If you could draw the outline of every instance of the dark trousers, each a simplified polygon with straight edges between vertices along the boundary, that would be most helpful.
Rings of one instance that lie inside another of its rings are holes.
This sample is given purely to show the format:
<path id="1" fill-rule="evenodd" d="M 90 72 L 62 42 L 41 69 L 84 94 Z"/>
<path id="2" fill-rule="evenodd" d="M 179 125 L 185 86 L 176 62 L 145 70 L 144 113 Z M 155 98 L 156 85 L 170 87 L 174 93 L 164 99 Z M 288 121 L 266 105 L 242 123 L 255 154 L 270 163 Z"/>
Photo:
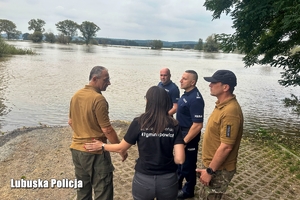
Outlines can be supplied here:
<path id="1" fill-rule="evenodd" d="M 177 174 L 175 172 L 173 173 L 164 174 L 160 175 L 148 175 L 137 172 L 135 172 L 135 174 L 133 178 L 132 187 L 132 191 L 133 199 L 136 200 L 154 200 L 155 197 L 158 200 L 173 200 L 177 198 L 178 186 L 177 178 Z"/>
<path id="2" fill-rule="evenodd" d="M 102 154 L 92 154 L 88 152 L 84 152 L 72 149 L 71 148 L 72 157 L 75 168 L 75 175 L 77 179 L 83 181 L 83 188 L 79 188 L 77 191 L 77 200 L 92 200 L 92 189 L 94 189 L 94 200 L 113 200 L 113 172 L 114 168 L 111 162 L 111 158 L 109 152 L 105 152 Z"/>
<path id="3" fill-rule="evenodd" d="M 178 180 L 179 188 L 177 189 L 182 189 L 183 192 L 189 195 L 194 195 L 194 190 L 196 183 L 196 178 L 197 180 L 196 173 L 196 168 L 198 149 L 198 145 L 200 138 L 200 134 L 197 136 L 192 140 L 188 143 L 185 149 L 185 161 L 182 165 L 178 165 Z M 185 178 L 186 182 L 182 188 L 183 181 Z"/>

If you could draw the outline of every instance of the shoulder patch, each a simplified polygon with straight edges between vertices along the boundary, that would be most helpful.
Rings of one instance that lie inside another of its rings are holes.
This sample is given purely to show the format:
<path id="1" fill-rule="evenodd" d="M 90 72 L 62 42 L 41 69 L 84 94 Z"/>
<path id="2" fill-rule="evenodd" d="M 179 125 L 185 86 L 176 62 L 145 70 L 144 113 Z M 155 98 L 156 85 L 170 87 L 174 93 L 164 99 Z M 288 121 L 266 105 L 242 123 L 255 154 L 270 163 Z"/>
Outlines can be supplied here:
<path id="1" fill-rule="evenodd" d="M 231 125 L 227 125 L 226 130 L 226 137 L 230 137 L 231 133 Z"/>

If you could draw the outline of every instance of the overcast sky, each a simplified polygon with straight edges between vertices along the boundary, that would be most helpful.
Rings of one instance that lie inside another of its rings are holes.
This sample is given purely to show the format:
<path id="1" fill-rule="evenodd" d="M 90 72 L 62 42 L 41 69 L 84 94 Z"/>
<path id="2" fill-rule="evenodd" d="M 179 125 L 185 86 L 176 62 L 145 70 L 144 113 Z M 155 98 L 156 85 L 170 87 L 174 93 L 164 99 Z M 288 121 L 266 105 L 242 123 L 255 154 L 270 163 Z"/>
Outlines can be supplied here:
<path id="1" fill-rule="evenodd" d="M 6 19 L 14 22 L 19 30 L 23 33 L 33 33 L 28 28 L 28 22 L 32 19 L 42 19 L 47 23 L 44 27 L 46 32 L 58 33 L 55 24 L 60 21 L 68 19 L 80 24 L 84 21 L 89 21 L 94 23 L 99 26 L 101 30 L 97 33 L 97 37 L 127 39 L 133 40 L 138 39 L 173 41 L 196 41 L 200 38 L 204 40 L 213 33 L 225 33 L 229 34 L 234 32 L 231 19 L 224 15 L 219 19 L 212 21 L 212 12 L 206 10 L 203 5 L 206 0 L 72 0 L 74 1 L 64 0 L 0 0 L 0 19 Z"/>

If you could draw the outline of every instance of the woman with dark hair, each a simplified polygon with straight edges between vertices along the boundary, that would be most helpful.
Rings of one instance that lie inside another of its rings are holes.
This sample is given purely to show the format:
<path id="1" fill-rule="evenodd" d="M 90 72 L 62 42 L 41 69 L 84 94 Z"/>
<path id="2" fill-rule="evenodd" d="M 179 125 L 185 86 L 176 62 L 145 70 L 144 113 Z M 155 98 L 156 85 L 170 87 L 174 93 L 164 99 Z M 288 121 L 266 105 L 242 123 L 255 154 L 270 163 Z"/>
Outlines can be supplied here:
<path id="1" fill-rule="evenodd" d="M 85 146 L 86 150 L 91 151 L 96 151 L 102 149 L 105 151 L 116 152 L 123 152 L 125 151 L 137 143 L 138 147 L 139 157 L 135 166 L 135 172 L 132 185 L 132 195 L 135 200 L 151 200 L 155 198 L 158 200 L 173 200 L 177 198 L 178 189 L 177 168 L 177 164 L 181 164 L 185 161 L 184 144 L 181 132 L 179 128 L 177 120 L 168 115 L 168 112 L 171 106 L 167 92 L 164 89 L 157 86 L 153 86 L 146 92 L 146 104 L 145 113 L 133 120 L 128 129 L 128 130 L 123 139 L 119 144 L 106 144 L 96 140 L 94 143 L 86 143 Z"/>

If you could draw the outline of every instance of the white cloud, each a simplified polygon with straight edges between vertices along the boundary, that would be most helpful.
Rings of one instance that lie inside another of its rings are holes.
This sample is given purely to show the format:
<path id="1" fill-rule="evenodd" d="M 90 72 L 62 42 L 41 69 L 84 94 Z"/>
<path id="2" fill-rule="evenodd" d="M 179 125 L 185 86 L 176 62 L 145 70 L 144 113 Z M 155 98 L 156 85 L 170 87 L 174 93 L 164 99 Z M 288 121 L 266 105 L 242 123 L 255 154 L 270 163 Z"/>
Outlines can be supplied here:
<path id="1" fill-rule="evenodd" d="M 188 40 L 197 41 L 200 37 L 204 40 L 210 35 L 214 33 L 232 33 L 232 23 L 229 17 L 224 16 L 219 20 L 210 21 L 212 13 L 207 11 L 203 6 L 204 0 L 191 0 L 187 1 L 175 0 L 132 0 L 120 1 L 114 0 L 106 1 L 82 0 L 65 1 L 51 0 L 53 1 L 39 0 L 28 0 L 24 1 L 12 0 L 0 0 L 0 8 L 1 18 L 11 20 L 17 25 L 17 29 L 24 33 L 28 32 L 28 21 L 39 18 L 46 21 L 45 30 L 57 33 L 55 25 L 56 23 L 67 19 L 72 20 L 80 24 L 84 21 L 92 21 L 102 29 L 96 34 L 100 37 L 134 39 L 157 39 L 171 41 L 179 41 Z"/>

